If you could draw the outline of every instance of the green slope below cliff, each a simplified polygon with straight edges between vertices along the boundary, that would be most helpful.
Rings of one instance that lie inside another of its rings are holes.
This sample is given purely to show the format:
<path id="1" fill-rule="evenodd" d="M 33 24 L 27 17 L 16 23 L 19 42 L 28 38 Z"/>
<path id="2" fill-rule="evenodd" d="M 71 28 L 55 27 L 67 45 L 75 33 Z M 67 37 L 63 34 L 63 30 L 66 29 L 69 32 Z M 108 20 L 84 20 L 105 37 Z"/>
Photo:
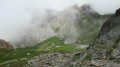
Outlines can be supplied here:
<path id="1" fill-rule="evenodd" d="M 3 67 L 7 65 L 10 65 L 10 67 L 14 67 L 18 66 L 16 67 L 21 67 L 25 65 L 26 63 L 27 65 L 27 60 L 31 59 L 35 56 L 37 56 L 41 54 L 54 53 L 68 53 L 81 52 L 82 49 L 75 48 L 75 46 L 71 44 L 64 44 L 64 40 L 62 40 L 58 38 L 55 36 L 53 37 L 52 37 L 42 42 L 35 46 L 31 47 L 22 48 L 18 48 L 14 50 L 0 50 L 0 67 Z M 15 60 L 17 61 L 12 61 Z"/>

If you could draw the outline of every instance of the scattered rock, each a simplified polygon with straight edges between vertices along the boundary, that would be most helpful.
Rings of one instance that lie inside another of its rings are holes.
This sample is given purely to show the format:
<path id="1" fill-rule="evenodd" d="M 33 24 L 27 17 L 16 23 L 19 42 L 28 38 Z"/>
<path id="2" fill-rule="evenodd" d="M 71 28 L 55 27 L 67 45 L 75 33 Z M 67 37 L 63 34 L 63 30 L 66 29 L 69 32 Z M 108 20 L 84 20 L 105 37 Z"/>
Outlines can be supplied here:
<path id="1" fill-rule="evenodd" d="M 53 53 L 51 54 L 47 54 L 36 56 L 35 59 L 32 59 L 28 61 L 28 66 L 31 67 L 55 67 L 64 66 L 64 64 L 69 63 L 71 61 L 72 55 L 71 55 L 67 53 L 67 54 Z"/>
<path id="2" fill-rule="evenodd" d="M 27 55 L 30 55 L 30 53 L 27 53 Z"/>
<path id="3" fill-rule="evenodd" d="M 25 60 L 29 58 L 27 58 L 22 58 L 19 60 Z"/>
<path id="4" fill-rule="evenodd" d="M 5 65 L 8 67 L 11 65 Z"/>
<path id="5" fill-rule="evenodd" d="M 76 48 L 81 49 L 79 48 L 84 49 L 88 47 L 88 45 L 87 45 L 75 44 Z"/>
<path id="6" fill-rule="evenodd" d="M 54 46 L 57 48 L 62 47 L 60 46 Z"/>

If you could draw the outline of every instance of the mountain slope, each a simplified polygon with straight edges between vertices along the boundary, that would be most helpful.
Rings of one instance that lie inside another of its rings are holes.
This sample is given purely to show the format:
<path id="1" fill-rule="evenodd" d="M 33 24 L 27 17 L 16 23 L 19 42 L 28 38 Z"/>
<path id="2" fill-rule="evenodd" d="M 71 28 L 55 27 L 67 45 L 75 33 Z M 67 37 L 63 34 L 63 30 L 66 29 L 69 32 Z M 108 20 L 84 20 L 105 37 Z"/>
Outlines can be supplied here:
<path id="1" fill-rule="evenodd" d="M 75 25 L 77 28 L 77 30 L 79 34 L 78 38 L 77 43 L 84 44 L 89 44 L 93 42 L 97 35 L 103 23 L 104 22 L 112 15 L 100 15 L 96 13 L 93 13 L 85 17 L 80 18 L 79 20 Z"/>
<path id="2" fill-rule="evenodd" d="M 118 9 L 114 15 L 104 23 L 99 33 L 99 34 L 95 40 L 87 49 L 83 56 L 84 56 L 84 61 L 82 58 L 82 62 L 80 59 L 80 62 L 77 64 L 76 65 L 88 66 L 93 67 L 99 66 L 100 67 L 120 67 L 120 63 L 119 65 L 120 59 L 119 61 L 120 57 L 120 49 L 119 51 L 120 47 L 120 9 Z"/>
<path id="3" fill-rule="evenodd" d="M 104 21 L 105 23 L 106 19 L 110 17 L 112 15 L 100 15 L 96 13 L 92 13 L 86 16 L 78 18 L 76 22 L 71 22 L 75 24 L 72 25 L 75 26 L 75 27 L 79 33 L 78 32 L 79 37 L 77 42 L 76 43 L 80 45 L 81 44 L 88 44 L 92 43 L 92 42 L 95 38 L 97 36 L 98 32 L 100 29 Z M 28 61 L 29 62 L 28 65 L 29 67 L 36 66 L 41 67 L 39 66 L 48 67 L 57 67 L 55 66 L 68 67 L 66 66 L 71 67 L 68 65 L 71 65 L 70 62 L 75 61 L 79 58 L 80 52 L 79 54 L 75 54 L 74 56 L 70 54 L 71 55 L 68 55 L 69 58 L 70 56 L 69 61 L 65 60 L 65 59 L 69 59 L 64 57 L 62 57 L 66 54 L 53 53 L 51 54 L 46 54 L 40 55 L 36 57 L 35 58 Z M 59 27 L 63 25 L 59 25 L 54 26 L 56 24 L 52 23 L 54 24 L 53 25 L 54 27 L 53 28 L 59 35 L 60 31 L 59 32 L 60 28 Z M 68 32 L 67 30 L 69 30 L 70 32 L 69 27 L 72 31 L 73 29 L 70 28 L 72 24 L 70 25 L 68 24 L 67 28 L 66 30 L 66 28 L 64 29 Z M 60 22 L 54 22 L 57 24 L 60 24 Z M 61 58 L 55 56 L 58 55 L 56 56 L 60 55 Z M 64 58 L 64 60 L 63 62 L 60 61 Z M 64 25 L 62 26 L 66 25 L 67 25 L 67 24 L 63 23 Z M 70 49 L 71 50 L 73 50 L 74 47 Z M 73 33 L 77 34 L 75 32 L 71 32 Z M 69 23 L 69 22 L 65 22 L 67 23 Z M 55 59 L 53 57 L 54 55 Z M 41 58 L 46 58 L 44 59 Z M 58 26 L 58 28 L 56 27 Z M 41 65 L 42 64 L 44 65 Z"/>
<path id="4" fill-rule="evenodd" d="M 81 7 L 77 6 L 79 5 L 75 5 L 73 6 L 72 6 L 62 11 L 47 10 L 46 13 L 45 17 L 43 18 L 41 18 L 41 16 L 39 12 L 39 11 L 35 13 L 33 19 L 31 20 L 32 26 L 26 30 L 24 30 L 16 35 L 16 37 L 12 39 L 10 40 L 12 40 L 12 44 L 17 48 L 21 47 L 24 48 L 22 47 L 32 46 L 37 44 L 47 39 L 48 38 L 55 36 L 56 36 L 64 40 L 65 40 L 64 44 L 76 44 L 77 41 L 79 45 L 80 44 L 90 44 L 96 36 L 98 32 L 98 31 L 103 23 L 108 17 L 109 19 L 109 15 L 100 15 L 91 9 L 89 5 L 84 5 Z M 89 35 L 87 34 L 85 33 L 89 33 Z M 18 39 L 16 39 L 16 38 L 20 38 Z M 92 31 L 93 33 L 90 32 Z M 19 34 L 20 36 L 17 35 Z M 92 39 L 89 39 L 90 38 Z"/>
<path id="5" fill-rule="evenodd" d="M 49 54 L 48 55 L 51 53 L 62 53 L 59 55 L 63 54 L 64 55 L 65 53 L 72 54 L 77 52 L 81 52 L 83 50 L 80 48 L 75 48 L 77 47 L 71 44 L 64 44 L 64 40 L 62 40 L 58 38 L 55 36 L 50 38 L 49 38 L 46 40 L 40 43 L 35 46 L 28 47 L 24 48 L 20 48 L 8 50 L 1 49 L 0 52 L 0 67 L 7 67 L 5 66 L 13 67 L 17 67 L 15 66 L 20 67 L 22 67 L 26 65 L 28 61 L 29 60 L 36 57 L 37 56 L 45 54 Z"/>
<path id="6" fill-rule="evenodd" d="M 26 65 L 28 60 L 29 64 L 33 66 L 40 63 L 41 64 L 42 62 L 45 66 L 49 66 L 53 65 L 52 67 L 57 64 L 57 65 L 61 65 L 61 63 L 64 65 L 69 64 L 68 62 L 71 62 L 73 58 L 74 61 L 78 59 L 80 54 L 82 54 L 78 52 L 84 51 L 80 47 L 81 44 L 90 44 L 95 38 L 103 23 L 106 19 L 110 17 L 110 15 L 100 15 L 90 9 L 90 7 L 85 5 L 81 7 L 79 7 L 76 5 L 74 6 L 69 8 L 64 10 L 64 11 L 59 12 L 54 15 L 44 18 L 44 21 L 42 22 L 47 21 L 41 25 L 34 25 L 38 27 L 28 29 L 27 33 L 30 33 L 26 36 L 20 37 L 20 41 L 16 42 L 16 47 L 24 47 L 26 48 L 18 48 L 14 50 L 1 50 L 0 53 L 0 67 L 4 66 L 17 67 L 15 66 L 21 67 Z M 36 18 L 38 19 L 33 21 L 34 22 L 36 21 L 39 22 L 39 18 Z M 79 54 L 75 54 L 75 58 L 73 55 L 75 53 L 79 53 Z M 41 61 L 40 62 L 37 60 L 41 59 Z M 70 61 L 66 61 L 65 59 L 69 60 Z M 53 63 L 52 62 L 52 61 L 56 63 L 55 64 Z M 50 62 L 48 63 L 43 63 L 45 62 Z M 32 29 L 32 33 L 31 34 L 31 29 Z M 47 59 L 42 59 L 42 58 L 46 58 Z M 10 62 L 10 61 L 14 61 L 15 62 Z M 27 47 L 28 45 L 31 47 Z M 62 57 L 64 60 L 62 61 Z M 68 55 L 66 56 L 66 53 Z M 61 62 L 58 62 L 60 60 Z M 77 44 L 77 49 L 76 47 Z M 60 59 L 58 60 L 56 59 Z M 64 62 L 65 60 L 66 62 Z M 53 60 L 54 59 L 56 60 Z M 8 63 L 9 62 L 11 63 Z"/>

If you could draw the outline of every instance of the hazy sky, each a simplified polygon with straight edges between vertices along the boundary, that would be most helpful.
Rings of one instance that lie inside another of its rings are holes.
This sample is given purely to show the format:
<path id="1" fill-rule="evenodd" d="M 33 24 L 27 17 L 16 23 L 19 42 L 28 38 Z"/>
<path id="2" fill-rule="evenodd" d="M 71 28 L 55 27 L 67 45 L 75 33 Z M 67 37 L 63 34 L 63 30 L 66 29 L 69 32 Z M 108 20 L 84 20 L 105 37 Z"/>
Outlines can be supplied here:
<path id="1" fill-rule="evenodd" d="M 120 8 L 120 0 L 85 0 L 86 2 L 90 4 L 93 9 L 101 14 L 104 14 L 113 13 L 117 10 L 116 9 Z"/>
<path id="2" fill-rule="evenodd" d="M 33 16 L 33 11 L 37 10 L 42 11 L 45 9 L 49 9 L 62 10 L 75 4 L 75 3 L 79 3 L 79 0 L 70 0 L 72 1 L 68 0 L 0 0 L 0 38 L 8 40 L 12 37 L 13 37 L 16 32 L 16 30 L 22 28 L 23 30 L 23 27 L 28 27 Z M 81 4 L 78 5 L 80 5 L 84 4 L 83 3 L 81 0 Z"/>
<path id="3" fill-rule="evenodd" d="M 13 37 L 16 32 L 17 29 L 18 31 L 21 27 L 23 29 L 29 27 L 30 23 L 31 20 L 33 16 L 33 12 L 36 10 L 38 10 L 42 12 L 44 9 L 53 9 L 61 11 L 62 10 L 75 4 L 78 4 L 80 6 L 86 3 L 86 4 L 90 4 L 94 10 L 101 14 L 114 13 L 116 9 L 118 9 L 120 6 L 120 0 L 0 0 L 0 39 L 4 39 L 9 41 L 11 37 Z"/>

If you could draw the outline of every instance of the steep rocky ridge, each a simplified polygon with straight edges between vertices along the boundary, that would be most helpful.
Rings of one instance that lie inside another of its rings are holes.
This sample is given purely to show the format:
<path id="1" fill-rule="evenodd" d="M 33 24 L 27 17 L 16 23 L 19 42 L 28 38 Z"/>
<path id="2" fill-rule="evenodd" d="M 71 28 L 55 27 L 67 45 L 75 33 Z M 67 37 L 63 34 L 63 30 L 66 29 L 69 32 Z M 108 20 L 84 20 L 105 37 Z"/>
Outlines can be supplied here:
<path id="1" fill-rule="evenodd" d="M 89 46 L 85 52 L 84 54 L 83 52 L 84 59 L 82 58 L 83 59 L 79 59 L 78 63 L 75 66 L 79 67 L 80 66 L 96 67 L 96 66 L 103 67 L 120 67 L 120 63 L 119 65 L 120 61 L 120 9 L 118 9 L 114 15 L 104 23 L 99 33 L 99 34 L 93 43 Z"/>

